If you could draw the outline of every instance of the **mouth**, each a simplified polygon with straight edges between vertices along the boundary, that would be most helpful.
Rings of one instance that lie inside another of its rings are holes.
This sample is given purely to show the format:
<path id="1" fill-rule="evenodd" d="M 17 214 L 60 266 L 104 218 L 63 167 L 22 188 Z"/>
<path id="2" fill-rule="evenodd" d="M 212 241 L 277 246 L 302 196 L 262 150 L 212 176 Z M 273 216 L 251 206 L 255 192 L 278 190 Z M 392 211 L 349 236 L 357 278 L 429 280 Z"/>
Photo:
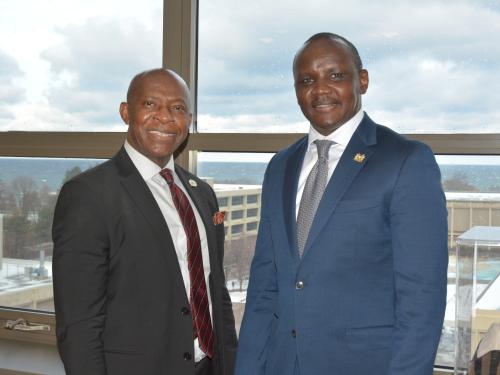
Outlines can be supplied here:
<path id="1" fill-rule="evenodd" d="M 148 133 L 155 137 L 162 139 L 167 139 L 171 138 L 176 137 L 177 134 L 173 132 L 169 131 L 162 130 L 156 129 L 152 129 L 154 130 L 149 130 Z"/>
<path id="2" fill-rule="evenodd" d="M 339 105 L 339 103 L 334 101 L 317 101 L 312 103 L 312 107 L 314 110 L 321 111 L 329 111 L 338 107 Z"/>

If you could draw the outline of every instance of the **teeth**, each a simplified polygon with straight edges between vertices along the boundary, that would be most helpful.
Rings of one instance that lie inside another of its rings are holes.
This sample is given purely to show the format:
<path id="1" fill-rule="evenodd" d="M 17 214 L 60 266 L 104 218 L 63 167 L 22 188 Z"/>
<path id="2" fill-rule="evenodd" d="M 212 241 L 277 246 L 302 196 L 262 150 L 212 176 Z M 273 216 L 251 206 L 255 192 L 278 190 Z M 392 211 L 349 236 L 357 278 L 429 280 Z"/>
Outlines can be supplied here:
<path id="1" fill-rule="evenodd" d="M 149 132 L 162 137 L 167 137 L 174 136 L 174 134 L 173 133 L 169 133 L 156 130 L 152 130 Z"/>

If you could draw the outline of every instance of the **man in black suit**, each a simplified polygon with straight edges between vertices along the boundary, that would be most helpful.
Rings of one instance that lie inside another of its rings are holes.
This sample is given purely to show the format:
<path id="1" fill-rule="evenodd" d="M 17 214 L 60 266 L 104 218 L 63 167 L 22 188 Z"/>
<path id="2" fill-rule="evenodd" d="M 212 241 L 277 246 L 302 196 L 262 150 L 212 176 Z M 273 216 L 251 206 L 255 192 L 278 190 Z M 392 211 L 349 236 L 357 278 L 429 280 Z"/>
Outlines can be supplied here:
<path id="1" fill-rule="evenodd" d="M 119 152 L 109 161 L 70 180 L 61 190 L 55 212 L 53 230 L 54 249 L 53 270 L 58 348 L 68 375 L 232 375 L 236 345 L 233 312 L 223 273 L 224 228 L 214 192 L 206 183 L 174 164 L 172 155 L 186 138 L 192 118 L 188 86 L 176 73 L 161 68 L 137 74 L 130 84 L 126 102 L 120 104 L 120 115 L 128 127 L 127 140 Z"/>

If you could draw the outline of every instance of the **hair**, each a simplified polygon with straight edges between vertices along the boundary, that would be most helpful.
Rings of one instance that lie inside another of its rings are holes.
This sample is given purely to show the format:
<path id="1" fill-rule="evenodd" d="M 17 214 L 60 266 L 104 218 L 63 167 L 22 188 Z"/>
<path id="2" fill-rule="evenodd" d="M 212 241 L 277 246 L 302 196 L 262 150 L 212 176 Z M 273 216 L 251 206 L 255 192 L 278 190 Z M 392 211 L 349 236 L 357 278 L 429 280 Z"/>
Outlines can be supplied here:
<path id="1" fill-rule="evenodd" d="M 296 60 L 298 56 L 303 50 L 306 46 L 315 41 L 326 39 L 336 42 L 340 43 L 346 46 L 353 58 L 354 63 L 357 70 L 363 70 L 363 65 L 359 53 L 356 47 L 348 40 L 340 35 L 328 32 L 323 32 L 312 35 L 304 44 L 302 48 L 297 52 L 294 58 L 293 65 L 295 65 Z"/>

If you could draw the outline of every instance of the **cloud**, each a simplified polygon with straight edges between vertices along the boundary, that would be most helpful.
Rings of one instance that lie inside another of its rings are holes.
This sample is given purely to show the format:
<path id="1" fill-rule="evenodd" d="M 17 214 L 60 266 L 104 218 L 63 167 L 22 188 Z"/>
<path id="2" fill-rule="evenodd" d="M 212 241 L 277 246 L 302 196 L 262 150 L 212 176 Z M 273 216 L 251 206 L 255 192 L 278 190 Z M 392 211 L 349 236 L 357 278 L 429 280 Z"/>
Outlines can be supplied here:
<path id="1" fill-rule="evenodd" d="M 291 1 L 285 0 L 238 2 L 227 0 L 200 1 L 198 81 L 198 128 L 203 131 L 295 132 L 307 130 L 307 123 L 296 104 L 291 71 L 294 54 L 306 39 L 316 32 L 329 31 L 341 34 L 355 43 L 370 74 L 370 88 L 363 99 L 364 107 L 373 119 L 404 132 L 499 132 L 500 116 L 497 110 L 500 85 L 496 77 L 500 76 L 500 45 L 494 38 L 500 34 L 500 7 L 496 1 L 478 2 L 470 0 L 423 0 L 416 3 L 410 0 L 369 2 L 365 0 L 352 0 L 348 6 L 327 0 Z M 162 31 L 161 12 L 151 10 L 151 17 L 142 14 L 134 16 L 133 10 L 122 9 L 116 15 L 116 4 L 106 3 L 106 16 L 95 17 L 95 10 L 67 9 L 54 33 L 33 40 L 51 42 L 40 55 L 51 79 L 43 80 L 42 100 L 33 101 L 21 86 L 30 83 L 14 58 L 0 51 L 0 129 L 69 130 L 96 130 L 123 129 L 117 110 L 119 104 L 124 98 L 129 80 L 137 72 L 161 65 Z M 37 74 L 21 65 L 31 78 Z M 82 16 L 77 20 L 69 18 L 74 12 Z"/>
<path id="2" fill-rule="evenodd" d="M 71 113 L 52 106 L 48 106 L 44 104 L 30 104 L 26 103 L 12 108 L 13 119 L 9 121 L 0 121 L 0 130 L 5 131 L 14 130 L 45 131 L 49 130 L 54 131 L 126 131 L 126 125 L 119 122 L 102 124 L 97 122 L 91 123 L 87 120 L 94 114 L 89 110 L 85 117 L 78 113 Z"/>
<path id="3" fill-rule="evenodd" d="M 500 34 L 500 10 L 486 4 L 462 0 L 454 1 L 423 0 L 417 5 L 409 1 L 371 3 L 360 0 L 353 0 L 349 6 L 338 7 L 330 1 L 312 0 L 307 3 L 279 0 L 266 3 L 265 9 L 260 2 L 229 3 L 225 0 L 214 0 L 209 3 L 200 3 L 199 112 L 199 128 L 204 129 L 203 124 L 211 116 L 221 122 L 223 117 L 233 120 L 233 131 L 240 125 L 245 129 L 249 128 L 248 120 L 244 123 L 238 122 L 238 116 L 255 114 L 254 131 L 264 131 L 262 117 L 283 119 L 294 125 L 304 120 L 295 103 L 291 67 L 294 53 L 310 35 L 322 31 L 336 32 L 347 37 L 356 44 L 371 76 L 371 83 L 368 93 L 364 98 L 365 107 L 372 115 L 383 114 L 381 119 L 404 129 L 416 129 L 420 132 L 453 131 L 457 129 L 469 132 L 497 131 L 500 125 L 496 111 L 500 86 L 494 78 L 500 75 L 500 46 L 491 36 Z M 218 126 L 210 122 L 210 128 Z"/>
<path id="4" fill-rule="evenodd" d="M 254 133 L 304 133 L 308 131 L 309 125 L 306 119 L 296 122 L 291 122 L 272 114 L 255 115 L 250 115 L 219 116 L 205 115 L 198 116 L 198 126 L 202 125 L 201 131 L 206 132 L 231 132 Z"/>
<path id="5" fill-rule="evenodd" d="M 24 91 L 20 85 L 16 83 L 16 79 L 22 77 L 23 75 L 15 59 L 0 49 L 0 105 L 11 104 L 15 103 L 24 99 Z"/>
<path id="6" fill-rule="evenodd" d="M 140 71 L 161 66 L 161 23 L 147 27 L 132 20 L 122 21 L 112 21 L 95 18 L 90 18 L 82 25 L 69 25 L 58 30 L 62 38 L 62 42 L 45 50 L 42 54 L 42 58 L 49 62 L 53 78 L 47 94 L 50 105 L 54 108 L 81 118 L 85 124 L 83 130 L 92 130 L 101 126 L 111 126 L 122 123 L 118 113 L 119 103 L 125 99 L 126 91 L 131 78 Z"/>
<path id="7" fill-rule="evenodd" d="M 18 79 L 22 78 L 23 74 L 20 69 L 15 59 L 0 49 L 0 129 L 3 127 L 2 124 L 10 124 L 14 118 L 14 115 L 12 111 L 12 105 L 22 101 L 25 99 L 25 91 L 18 82 Z"/>

